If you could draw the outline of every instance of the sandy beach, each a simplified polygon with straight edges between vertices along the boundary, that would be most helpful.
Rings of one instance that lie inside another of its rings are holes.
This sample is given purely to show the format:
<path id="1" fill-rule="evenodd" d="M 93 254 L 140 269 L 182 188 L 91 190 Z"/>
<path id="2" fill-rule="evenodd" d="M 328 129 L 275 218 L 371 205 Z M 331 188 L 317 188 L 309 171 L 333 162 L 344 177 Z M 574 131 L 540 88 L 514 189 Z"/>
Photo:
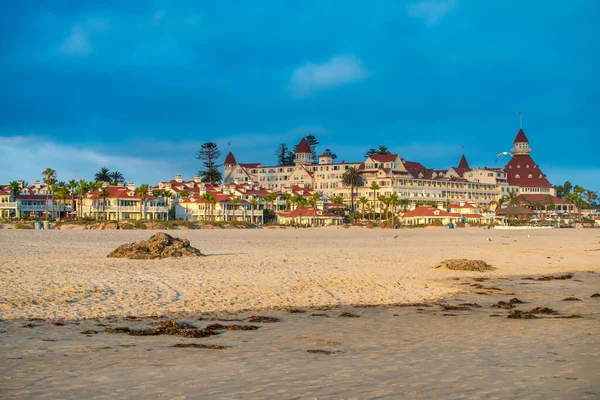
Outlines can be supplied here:
<path id="1" fill-rule="evenodd" d="M 103 316 L 156 315 L 180 312 L 236 312 L 244 310 L 294 306 L 307 307 L 334 305 L 402 303 L 436 299 L 455 293 L 458 289 L 449 278 L 478 274 L 433 269 L 442 259 L 453 258 L 483 259 L 494 267 L 487 277 L 593 270 L 599 270 L 600 230 L 498 231 L 483 229 L 446 230 L 442 229 L 369 230 L 360 228 L 344 229 L 331 227 L 311 229 L 212 230 L 168 231 L 172 235 L 189 239 L 192 245 L 200 249 L 208 257 L 143 261 L 105 258 L 107 254 L 121 244 L 147 239 L 153 231 L 0 231 L 0 319 L 36 317 L 75 319 Z"/>
<path id="2" fill-rule="evenodd" d="M 600 397 L 598 358 L 600 354 L 600 298 L 591 296 L 600 291 L 600 231 L 594 230 L 495 231 L 484 229 L 381 230 L 324 228 L 295 230 L 287 229 L 192 231 L 168 231 L 172 235 L 186 238 L 208 256 L 200 258 L 141 261 L 104 258 L 117 245 L 149 238 L 151 231 L 0 231 L 1 264 L 0 269 L 0 398 L 79 398 L 84 390 L 87 396 L 97 398 L 497 398 L 563 398 L 594 399 Z M 254 326 L 255 330 L 230 330 L 219 326 L 214 336 L 192 338 L 179 335 L 132 336 L 127 330 L 150 330 L 170 320 L 188 324 L 186 328 L 207 329 L 212 324 Z M 445 258 L 484 259 L 496 269 L 488 272 L 460 272 L 433 268 Z M 516 310 L 526 312 L 548 307 L 552 313 L 531 314 L 533 319 L 507 319 Z M 524 303 L 505 308 L 492 308 L 496 303 L 516 298 Z M 255 315 L 275 317 L 278 323 L 250 322 Z M 567 279 L 536 280 L 542 275 L 556 277 L 570 273 Z M 359 307 L 380 304 L 389 306 Z"/>

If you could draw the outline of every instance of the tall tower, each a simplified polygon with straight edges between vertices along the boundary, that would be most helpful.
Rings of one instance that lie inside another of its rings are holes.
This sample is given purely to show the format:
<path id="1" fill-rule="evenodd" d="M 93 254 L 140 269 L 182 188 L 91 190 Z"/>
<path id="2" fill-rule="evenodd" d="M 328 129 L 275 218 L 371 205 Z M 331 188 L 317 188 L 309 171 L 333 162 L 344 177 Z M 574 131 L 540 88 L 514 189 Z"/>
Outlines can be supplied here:
<path id="1" fill-rule="evenodd" d="M 310 164 L 313 162 L 312 157 L 312 152 L 310 146 L 308 142 L 305 138 L 303 138 L 299 143 L 296 148 L 295 155 L 295 161 L 294 159 L 295 164 Z"/>
<path id="2" fill-rule="evenodd" d="M 518 133 L 513 143 L 513 147 L 511 151 L 514 155 L 526 155 L 531 153 L 532 149 L 531 149 L 529 141 L 526 136 L 522 128 L 521 128 Z"/>
<path id="3" fill-rule="evenodd" d="M 223 182 L 226 183 L 233 181 L 232 174 L 234 171 L 237 163 L 234 156 L 231 151 L 227 154 L 227 155 L 224 162 L 224 167 Z"/>

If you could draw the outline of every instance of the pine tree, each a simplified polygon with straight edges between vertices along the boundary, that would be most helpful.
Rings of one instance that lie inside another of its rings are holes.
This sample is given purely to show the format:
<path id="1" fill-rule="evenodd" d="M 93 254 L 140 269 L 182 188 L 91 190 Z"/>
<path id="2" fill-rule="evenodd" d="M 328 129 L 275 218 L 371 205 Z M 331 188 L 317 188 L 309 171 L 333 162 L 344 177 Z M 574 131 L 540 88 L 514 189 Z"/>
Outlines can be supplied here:
<path id="1" fill-rule="evenodd" d="M 305 138 L 308 143 L 309 143 L 312 154 L 313 159 L 313 163 L 317 163 L 318 161 L 318 156 L 316 150 L 317 146 L 319 145 L 319 141 L 317 139 L 313 134 L 308 134 Z"/>
<path id="2" fill-rule="evenodd" d="M 198 171 L 200 176 L 201 174 L 203 182 L 209 182 L 212 184 L 218 183 L 222 180 L 222 176 L 218 168 L 221 166 L 217 161 L 221 154 L 216 143 L 206 141 L 196 153 L 196 159 L 202 160 L 205 170 Z"/>
<path id="3" fill-rule="evenodd" d="M 285 165 L 289 165 L 289 155 L 291 152 L 290 148 L 285 144 L 283 143 L 278 146 L 278 147 L 275 153 L 276 155 L 277 161 L 277 165 L 280 166 Z"/>

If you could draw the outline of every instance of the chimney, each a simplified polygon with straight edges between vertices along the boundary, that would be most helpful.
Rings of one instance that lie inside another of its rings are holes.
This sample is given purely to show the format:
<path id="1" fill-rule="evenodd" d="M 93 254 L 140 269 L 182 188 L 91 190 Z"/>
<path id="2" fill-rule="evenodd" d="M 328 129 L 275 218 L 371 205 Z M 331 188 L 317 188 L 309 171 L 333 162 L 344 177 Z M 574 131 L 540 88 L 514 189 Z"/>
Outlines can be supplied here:
<path id="1" fill-rule="evenodd" d="M 41 182 L 40 180 L 36 180 L 35 183 L 35 187 L 39 189 L 41 186 Z"/>
<path id="2" fill-rule="evenodd" d="M 24 182 L 25 181 L 21 180 L 16 181 L 18 182 L 20 188 L 23 188 L 24 186 Z"/>
<path id="3" fill-rule="evenodd" d="M 459 204 L 462 208 L 465 204 L 465 202 L 464 201 L 460 201 Z"/>
<path id="4" fill-rule="evenodd" d="M 200 183 L 201 181 L 201 176 L 197 175 L 195 175 L 193 179 L 195 181 L 193 182 Z"/>
<path id="5" fill-rule="evenodd" d="M 133 182 L 128 182 L 127 185 L 127 189 L 131 190 L 135 190 L 135 183 Z"/>
<path id="6" fill-rule="evenodd" d="M 176 174 L 175 176 L 175 180 L 179 183 L 181 183 L 183 181 L 182 174 Z"/>

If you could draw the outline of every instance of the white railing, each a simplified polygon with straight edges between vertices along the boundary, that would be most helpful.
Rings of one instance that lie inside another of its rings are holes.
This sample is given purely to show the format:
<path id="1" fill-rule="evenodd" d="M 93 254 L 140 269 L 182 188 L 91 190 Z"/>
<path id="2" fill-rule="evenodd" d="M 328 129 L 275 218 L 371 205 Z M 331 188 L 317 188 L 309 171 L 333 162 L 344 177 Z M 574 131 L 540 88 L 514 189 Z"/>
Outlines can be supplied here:
<path id="1" fill-rule="evenodd" d="M 0 208 L 4 208 L 16 209 L 17 207 L 17 202 L 0 202 Z"/>
<path id="2" fill-rule="evenodd" d="M 103 211 L 110 212 L 140 212 L 140 206 L 107 206 L 104 208 L 101 206 L 87 206 L 89 207 L 83 206 L 84 211 L 90 210 L 88 211 L 93 212 L 105 212 Z M 165 206 L 147 206 L 144 208 L 145 212 L 152 212 L 167 213 L 169 208 Z"/>

